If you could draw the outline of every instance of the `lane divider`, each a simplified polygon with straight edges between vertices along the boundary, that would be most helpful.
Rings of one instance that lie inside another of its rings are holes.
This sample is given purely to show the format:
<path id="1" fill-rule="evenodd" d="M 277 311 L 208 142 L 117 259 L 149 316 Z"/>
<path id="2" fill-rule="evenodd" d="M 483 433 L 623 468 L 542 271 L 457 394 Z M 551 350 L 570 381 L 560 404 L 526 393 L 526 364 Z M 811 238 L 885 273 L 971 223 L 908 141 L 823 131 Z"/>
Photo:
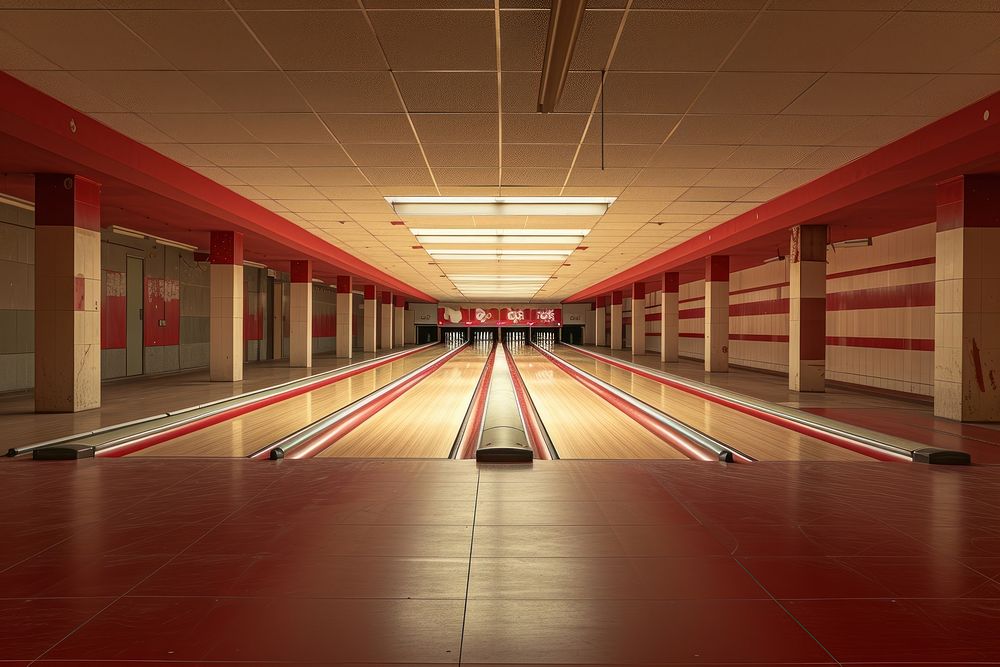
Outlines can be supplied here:
<path id="1" fill-rule="evenodd" d="M 615 387 L 594 376 L 579 369 L 541 347 L 534 345 L 535 349 L 556 366 L 635 421 L 669 445 L 689 458 L 704 461 L 714 461 L 752 463 L 755 459 L 657 410 Z"/>
<path id="2" fill-rule="evenodd" d="M 844 431 L 806 419 L 796 418 L 764 405 L 711 391 L 671 376 L 664 374 L 569 344 L 564 344 L 570 349 L 613 366 L 696 396 L 705 400 L 722 405 L 759 419 L 881 461 L 913 461 L 915 452 L 901 447 Z"/>
<path id="3" fill-rule="evenodd" d="M 467 459 L 473 457 L 482 428 L 493 370 L 498 345 L 494 342 L 473 396 L 465 419 L 448 458 L 457 459 Z"/>
<path id="4" fill-rule="evenodd" d="M 533 449 L 536 458 L 543 460 L 551 460 L 559 458 L 557 450 L 545 430 L 538 415 L 519 370 L 507 345 L 503 343 L 503 348 L 515 395 L 524 424 L 529 443 Z"/>
<path id="5" fill-rule="evenodd" d="M 208 427 L 247 413 L 320 388 L 426 350 L 438 344 L 433 343 L 396 353 L 386 355 L 317 374 L 206 403 L 102 428 L 8 450 L 7 456 L 16 456 L 45 448 L 52 449 L 61 445 L 80 444 L 79 440 L 173 417 L 181 417 L 177 420 L 91 446 L 98 457 L 120 457 Z"/>
<path id="6" fill-rule="evenodd" d="M 363 398 L 251 454 L 248 458 L 260 460 L 265 459 L 299 459 L 312 458 L 338 441 L 445 364 L 469 346 L 465 343 Z"/>

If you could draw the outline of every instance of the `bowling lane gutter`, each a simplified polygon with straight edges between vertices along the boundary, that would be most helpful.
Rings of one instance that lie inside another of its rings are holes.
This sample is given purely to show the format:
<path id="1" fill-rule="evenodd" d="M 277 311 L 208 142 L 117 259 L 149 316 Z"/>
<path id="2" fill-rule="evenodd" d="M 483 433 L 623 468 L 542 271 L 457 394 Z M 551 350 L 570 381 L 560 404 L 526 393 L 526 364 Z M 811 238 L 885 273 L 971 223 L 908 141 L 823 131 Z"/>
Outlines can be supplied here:
<path id="1" fill-rule="evenodd" d="M 450 459 L 462 459 L 471 458 L 482 429 L 483 419 L 498 345 L 494 342 L 478 382 L 461 427 L 449 455 Z"/>
<path id="2" fill-rule="evenodd" d="M 503 348 L 515 395 L 524 424 L 525 430 L 529 443 L 534 450 L 536 457 L 542 460 L 552 460 L 560 458 L 540 418 L 513 357 L 506 343 L 504 343 Z"/>
<path id="3" fill-rule="evenodd" d="M 756 459 L 699 431 L 664 413 L 594 376 L 572 365 L 540 346 L 531 344 L 539 353 L 553 364 L 678 451 L 694 460 L 751 463 Z"/>
<path id="4" fill-rule="evenodd" d="M 604 355 L 569 344 L 562 344 L 571 350 L 643 377 L 780 426 L 815 439 L 883 461 L 908 461 L 935 464 L 968 464 L 972 461 L 967 453 L 928 447 L 909 448 L 888 442 L 879 437 L 890 438 L 874 432 L 867 434 L 855 433 L 842 428 L 832 421 L 810 416 L 794 410 L 771 405 L 748 397 Z"/>
<path id="5" fill-rule="evenodd" d="M 93 445 L 85 445 L 90 451 L 83 454 L 104 457 L 121 457 L 277 403 L 330 385 L 434 347 L 439 343 L 431 343 L 397 353 L 381 356 L 321 373 L 222 399 L 144 418 L 7 450 L 6 456 L 12 457 L 40 450 L 56 452 L 63 446 L 80 445 L 77 441 L 163 420 L 171 420 L 166 423 Z M 78 451 L 72 458 L 81 457 Z"/>
<path id="6" fill-rule="evenodd" d="M 247 458 L 259 460 L 297 459 L 312 458 L 335 443 L 416 385 L 422 380 L 443 366 L 464 350 L 469 348 L 469 343 L 464 343 L 372 393 L 289 435 L 250 454 Z"/>

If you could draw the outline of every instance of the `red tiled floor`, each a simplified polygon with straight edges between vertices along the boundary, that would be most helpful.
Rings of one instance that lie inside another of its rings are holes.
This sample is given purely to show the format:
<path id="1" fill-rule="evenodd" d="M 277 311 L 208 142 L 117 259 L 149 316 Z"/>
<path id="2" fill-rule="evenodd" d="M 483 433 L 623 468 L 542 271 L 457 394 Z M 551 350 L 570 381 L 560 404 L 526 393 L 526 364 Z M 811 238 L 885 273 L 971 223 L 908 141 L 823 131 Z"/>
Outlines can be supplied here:
<path id="1" fill-rule="evenodd" d="M 0 467 L 0 486 L 19 510 L 0 517 L 0 661 L 116 661 L 314 664 L 491 664 L 801 664 L 994 661 L 1000 653 L 994 629 L 1000 613 L 1000 468 L 939 469 L 907 464 L 719 464 L 556 461 L 512 468 L 445 461 L 120 461 L 61 465 L 19 461 Z"/>

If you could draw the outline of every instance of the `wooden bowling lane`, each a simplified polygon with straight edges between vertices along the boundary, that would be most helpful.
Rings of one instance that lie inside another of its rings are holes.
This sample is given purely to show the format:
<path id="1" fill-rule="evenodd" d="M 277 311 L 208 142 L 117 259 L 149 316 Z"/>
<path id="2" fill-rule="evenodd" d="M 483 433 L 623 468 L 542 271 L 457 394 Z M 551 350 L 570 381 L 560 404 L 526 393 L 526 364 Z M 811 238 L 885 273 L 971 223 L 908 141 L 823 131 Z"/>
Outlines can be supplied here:
<path id="1" fill-rule="evenodd" d="M 315 390 L 248 413 L 244 415 L 134 453 L 129 456 L 176 457 L 194 456 L 215 457 L 243 457 L 369 394 L 446 352 L 445 346 L 436 346 Z"/>
<path id="2" fill-rule="evenodd" d="M 376 458 L 439 458 L 448 456 L 466 414 L 490 351 L 490 346 L 470 346 L 358 427 L 317 455 L 323 457 Z"/>
<path id="3" fill-rule="evenodd" d="M 566 361 L 684 423 L 759 460 L 860 461 L 872 461 L 869 457 L 810 437 L 665 385 L 561 346 L 556 346 L 552 351 Z"/>
<path id="4" fill-rule="evenodd" d="M 580 383 L 528 345 L 511 349 L 517 367 L 543 424 L 561 459 L 687 459 L 682 454 Z"/>

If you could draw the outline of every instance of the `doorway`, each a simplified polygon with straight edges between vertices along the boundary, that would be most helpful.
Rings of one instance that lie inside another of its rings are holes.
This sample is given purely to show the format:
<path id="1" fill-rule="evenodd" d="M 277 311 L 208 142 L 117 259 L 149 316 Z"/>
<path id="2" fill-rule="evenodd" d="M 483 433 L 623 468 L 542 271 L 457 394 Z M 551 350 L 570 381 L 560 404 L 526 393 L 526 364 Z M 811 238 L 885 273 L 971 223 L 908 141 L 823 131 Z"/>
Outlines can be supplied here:
<path id="1" fill-rule="evenodd" d="M 126 256 L 126 376 L 143 375 L 143 358 L 144 354 L 143 339 L 144 297 L 144 261 L 142 257 Z"/>

